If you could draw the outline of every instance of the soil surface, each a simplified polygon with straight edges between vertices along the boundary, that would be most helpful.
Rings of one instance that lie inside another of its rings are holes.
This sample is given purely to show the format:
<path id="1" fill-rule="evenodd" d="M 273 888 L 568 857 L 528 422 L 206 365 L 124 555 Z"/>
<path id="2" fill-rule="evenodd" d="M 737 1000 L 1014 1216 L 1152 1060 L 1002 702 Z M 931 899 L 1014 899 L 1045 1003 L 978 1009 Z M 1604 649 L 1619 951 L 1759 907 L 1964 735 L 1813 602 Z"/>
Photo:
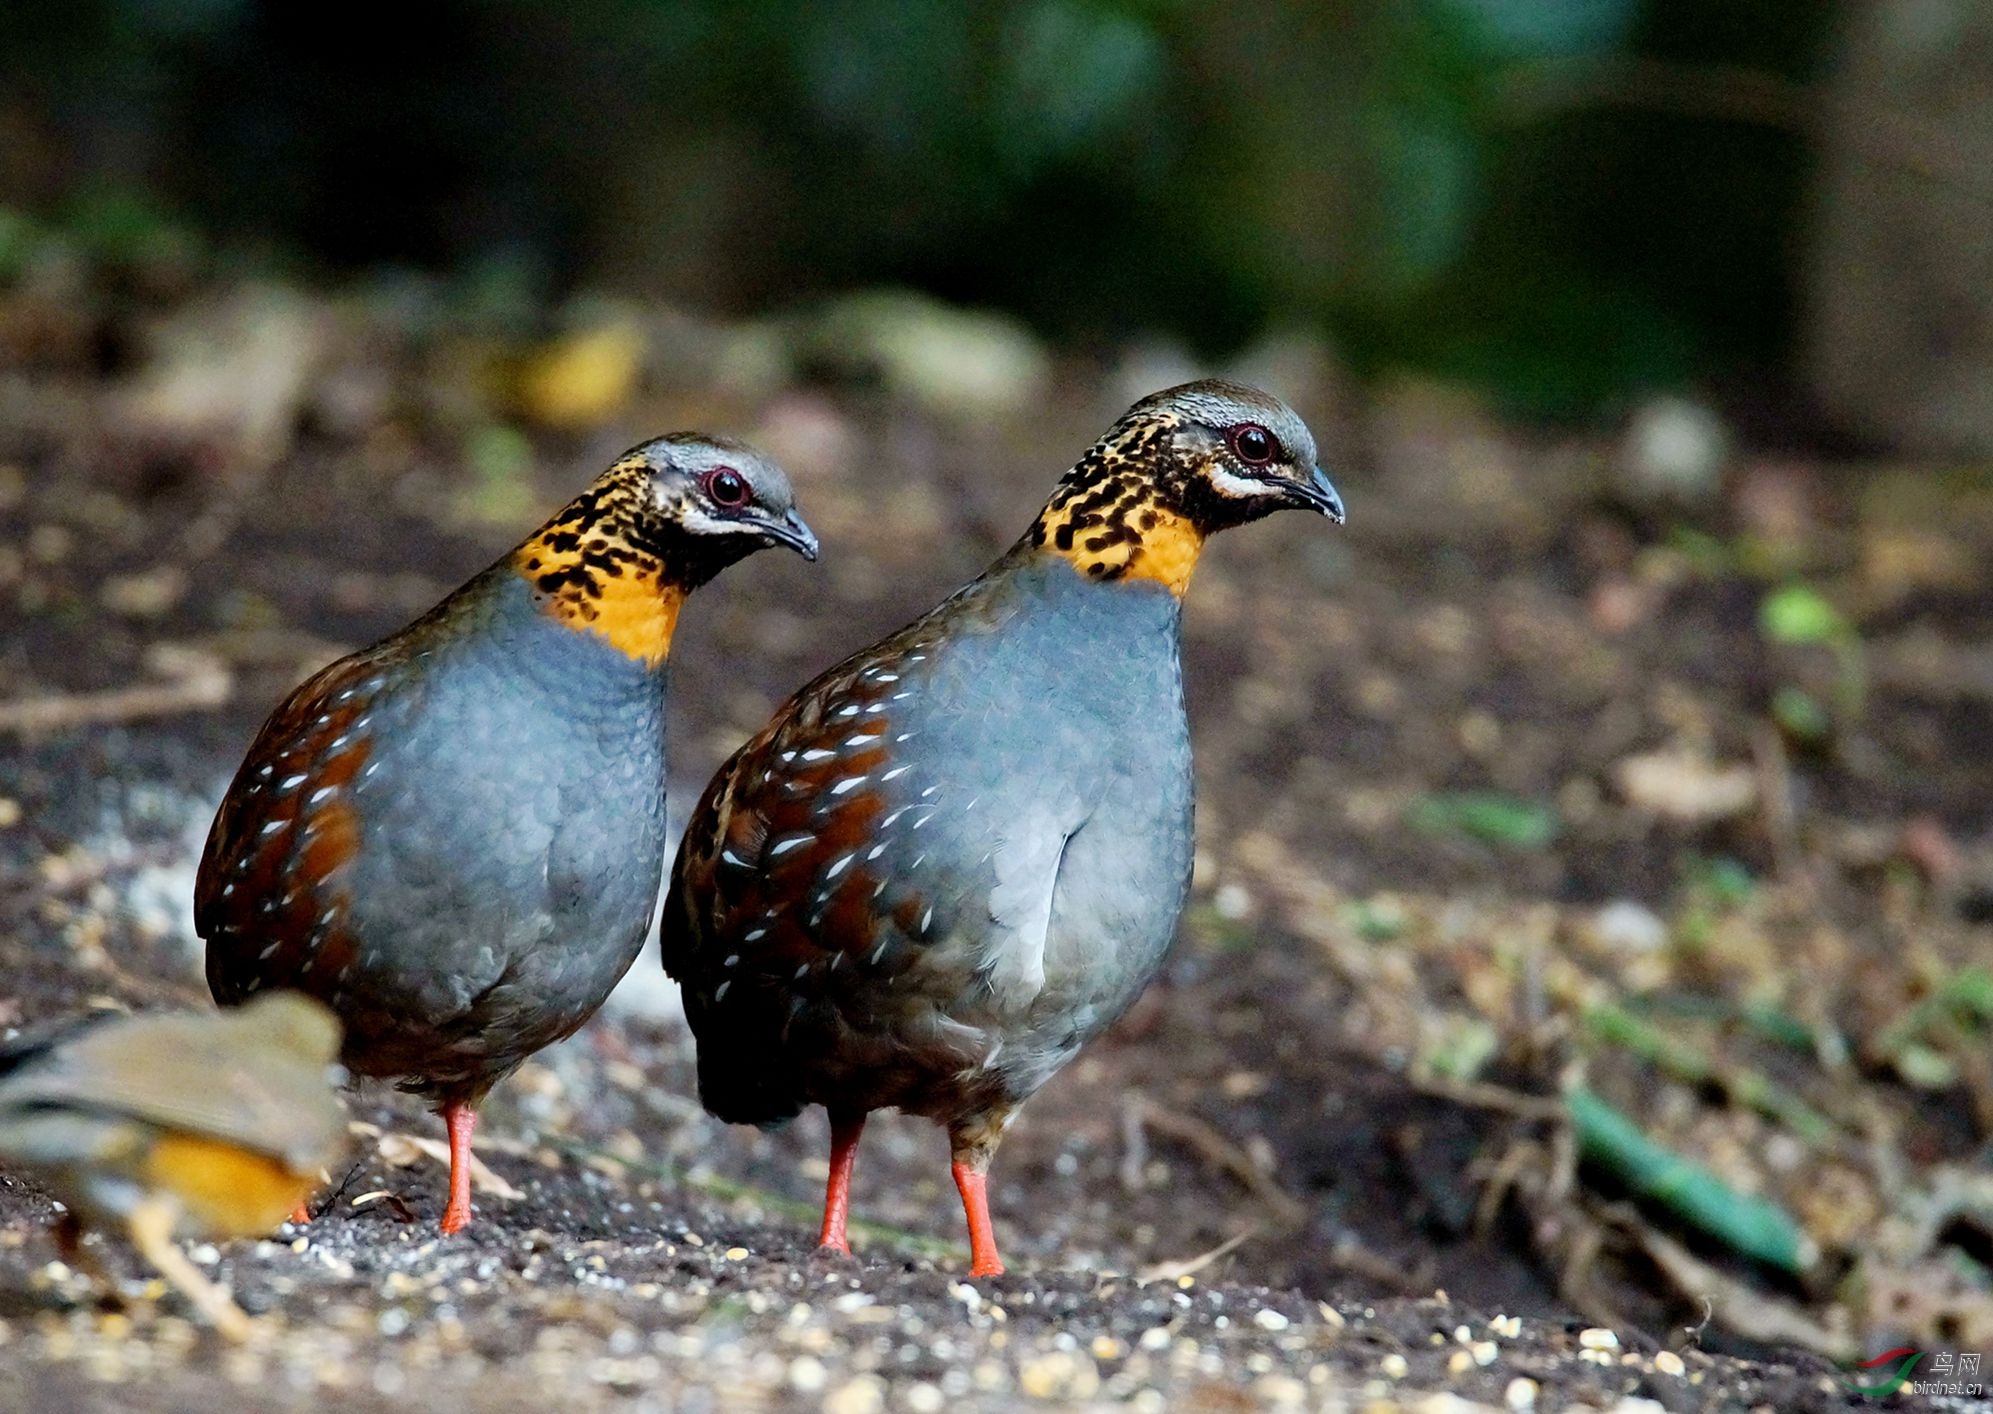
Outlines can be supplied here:
<path id="1" fill-rule="evenodd" d="M 1829 1408 L 1848 1402 L 1841 1367 L 1894 1345 L 1967 1353 L 1993 1348 L 1990 1005 L 1978 989 L 1993 939 L 1993 476 L 1743 450 L 1698 484 L 1656 492 L 1627 436 L 1514 428 L 1452 391 L 1406 384 L 1357 395 L 1291 349 L 1264 374 L 1312 420 L 1351 515 L 1345 531 L 1294 515 L 1225 535 L 1196 576 L 1184 635 L 1200 790 L 1195 897 L 1168 971 L 1128 1017 L 1031 1102 L 996 1161 L 992 1202 L 1011 1276 L 970 1285 L 941 1133 L 895 1115 L 874 1120 L 857 1167 L 853 1261 L 811 1251 L 828 1137 L 820 1114 L 770 1134 L 724 1127 L 700 1112 L 675 998 L 649 955 L 601 1017 L 496 1092 L 478 1135 L 491 1175 L 468 1233 L 440 1240 L 439 1124 L 399 1095 L 356 1095 L 353 1160 L 306 1229 L 195 1252 L 262 1321 L 251 1346 L 226 1348 L 112 1236 L 92 1242 L 118 1279 L 115 1304 L 54 1259 L 51 1202 L 24 1177 L 0 1174 L 0 1409 L 795 1407 L 932 1410 L 1045 1400 L 1160 1407 Z M 1064 367 L 1027 416 L 964 417 L 875 382 L 725 381 L 657 328 L 634 390 L 592 431 L 534 430 L 504 382 L 516 350 L 386 298 L 285 304 L 314 355 L 274 392 L 252 367 L 176 384 L 199 292 L 113 291 L 91 301 L 0 299 L 0 1035 L 103 998 L 136 1007 L 207 1004 L 188 914 L 194 862 L 219 793 L 262 716 L 304 672 L 401 624 L 504 550 L 627 444 L 684 425 L 742 432 L 791 467 L 824 562 L 761 555 L 694 600 L 673 653 L 670 721 L 674 812 L 789 689 L 974 575 L 1024 525 L 1055 477 L 1132 395 L 1171 380 L 1141 365 Z M 1790 1226 L 1768 1248 L 1681 1204 L 1581 1117 L 1591 1096 L 1734 1198 L 1761 1198 Z"/>

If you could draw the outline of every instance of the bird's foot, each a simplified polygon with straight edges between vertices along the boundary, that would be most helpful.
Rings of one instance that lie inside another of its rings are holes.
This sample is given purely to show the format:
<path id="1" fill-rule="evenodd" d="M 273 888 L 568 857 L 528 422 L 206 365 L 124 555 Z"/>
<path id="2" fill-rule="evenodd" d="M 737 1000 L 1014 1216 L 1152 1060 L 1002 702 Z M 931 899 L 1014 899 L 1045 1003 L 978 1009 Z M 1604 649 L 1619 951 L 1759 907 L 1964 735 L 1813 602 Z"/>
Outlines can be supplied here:
<path id="1" fill-rule="evenodd" d="M 453 1235 L 468 1225 L 472 1216 L 471 1193 L 472 1150 L 471 1143 L 477 1113 L 471 1106 L 458 1102 L 444 1106 L 442 1113 L 448 1132 L 450 1152 L 450 1196 L 439 1228 L 444 1235 Z"/>
<path id="2" fill-rule="evenodd" d="M 985 1170 L 968 1161 L 957 1159 L 952 1166 L 953 1175 L 962 1199 L 969 1233 L 972 1259 L 969 1276 L 979 1278 L 1003 1275 L 1005 1268 L 999 1256 L 988 1206 Z"/>
<path id="3" fill-rule="evenodd" d="M 832 1148 L 818 1252 L 851 1257 L 847 1231 L 851 1181 L 857 1148 L 865 1123 L 865 1115 L 861 1113 L 854 1116 L 834 1116 L 832 1122 Z"/>
<path id="4" fill-rule="evenodd" d="M 251 1319 L 234 1301 L 226 1289 L 209 1279 L 173 1242 L 174 1212 L 164 1201 L 154 1198 L 142 1201 L 127 1219 L 134 1246 L 174 1288 L 202 1313 L 222 1336 L 235 1344 L 247 1343 L 256 1329 Z"/>

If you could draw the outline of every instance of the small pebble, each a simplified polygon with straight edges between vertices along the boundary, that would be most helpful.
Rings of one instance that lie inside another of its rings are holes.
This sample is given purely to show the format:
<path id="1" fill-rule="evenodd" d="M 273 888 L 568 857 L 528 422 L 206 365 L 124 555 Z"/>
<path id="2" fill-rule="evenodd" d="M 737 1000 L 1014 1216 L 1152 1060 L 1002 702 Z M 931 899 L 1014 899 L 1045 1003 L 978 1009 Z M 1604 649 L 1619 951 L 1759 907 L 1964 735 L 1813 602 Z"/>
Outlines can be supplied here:
<path id="1" fill-rule="evenodd" d="M 949 1284 L 947 1291 L 949 1296 L 963 1305 L 967 1311 L 972 1313 L 980 1309 L 983 1303 L 982 1295 L 975 1287 L 967 1283 L 957 1282 Z"/>
<path id="2" fill-rule="evenodd" d="M 1672 1351 L 1663 1350 L 1654 1357 L 1654 1369 L 1658 1372 L 1672 1376 L 1679 1377 L 1685 1373 L 1685 1365 L 1679 1355 Z"/>
<path id="3" fill-rule="evenodd" d="M 1620 1343 L 1616 1334 L 1607 1328 L 1585 1328 L 1579 1335 L 1579 1344 L 1586 1349 L 1600 1350 L 1617 1349 Z"/>
<path id="4" fill-rule="evenodd" d="M 885 1393 L 883 1383 L 873 1376 L 862 1376 L 830 1393 L 823 1402 L 824 1414 L 878 1414 L 885 1407 Z"/>
<path id="5" fill-rule="evenodd" d="M 1514 1410 L 1532 1409 L 1536 1404 L 1539 1387 L 1536 1381 L 1527 1377 L 1517 1377 L 1510 1382 L 1504 1391 L 1504 1402 L 1507 1408 Z"/>
<path id="6" fill-rule="evenodd" d="M 1630 953 L 1652 953 L 1664 948 L 1669 940 L 1668 926 L 1652 910 L 1635 901 L 1619 900 L 1603 906 L 1594 917 L 1594 928 L 1598 941 L 1609 950 Z"/>
<path id="7" fill-rule="evenodd" d="M 726 1250 L 725 1255 L 729 1261 L 743 1261 L 750 1255 L 747 1248 L 736 1246 Z"/>
<path id="8" fill-rule="evenodd" d="M 1289 1319 L 1279 1311 L 1267 1308 L 1262 1308 L 1254 1314 L 1254 1323 L 1262 1329 L 1275 1332 L 1286 1330 L 1290 1325 Z"/>
<path id="9" fill-rule="evenodd" d="M 1243 887 L 1235 883 L 1228 883 L 1218 888 L 1213 899 L 1213 907 L 1220 917 L 1230 921 L 1244 920 L 1252 912 L 1253 902 L 1251 894 Z"/>
<path id="10" fill-rule="evenodd" d="M 1380 1372 L 1390 1379 L 1402 1379 L 1409 1373 L 1408 1363 L 1403 1355 L 1394 1352 L 1384 1356 L 1379 1365 Z"/>
<path id="11" fill-rule="evenodd" d="M 1301 1406 L 1306 1398 L 1306 1388 L 1300 1381 L 1288 1376 L 1269 1373 L 1257 1380 L 1253 1387 L 1262 1403 L 1277 1408 L 1293 1408 Z"/>

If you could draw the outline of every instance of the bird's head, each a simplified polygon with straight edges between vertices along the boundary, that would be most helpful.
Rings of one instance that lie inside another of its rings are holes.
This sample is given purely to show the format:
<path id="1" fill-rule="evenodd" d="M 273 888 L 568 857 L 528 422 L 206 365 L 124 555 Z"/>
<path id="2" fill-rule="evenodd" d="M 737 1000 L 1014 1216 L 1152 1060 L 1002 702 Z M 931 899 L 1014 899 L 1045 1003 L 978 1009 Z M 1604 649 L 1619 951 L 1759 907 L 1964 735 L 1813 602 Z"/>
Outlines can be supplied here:
<path id="1" fill-rule="evenodd" d="M 1031 543 L 1068 558 L 1083 572 L 1096 579 L 1155 579 L 1181 595 L 1206 537 L 1282 509 L 1313 509 L 1339 524 L 1345 519 L 1340 496 L 1318 465 L 1315 441 L 1300 417 L 1276 397 L 1244 385 L 1209 379 L 1165 390 L 1139 401 L 1090 449 L 1061 482 L 1030 532 Z"/>
<path id="2" fill-rule="evenodd" d="M 656 545 L 663 552 L 712 573 L 760 549 L 773 546 L 787 547 L 813 562 L 818 556 L 818 541 L 796 509 L 793 488 L 781 468 L 751 448 L 732 440 L 676 433 L 638 446 L 621 458 L 603 480 L 634 470 L 640 492 L 633 535 Z"/>
<path id="3" fill-rule="evenodd" d="M 739 560 L 768 546 L 784 546 L 813 561 L 818 557 L 818 540 L 796 510 L 790 481 L 777 465 L 751 448 L 727 439 L 683 432 L 645 442 L 627 452 L 514 553 L 513 563 L 547 613 L 572 627 L 593 631 L 627 655 L 655 666 L 666 656 L 684 596 Z"/>
<path id="4" fill-rule="evenodd" d="M 1144 398 L 1116 425 L 1142 437 L 1144 428 L 1161 439 L 1154 465 L 1160 495 L 1176 500 L 1178 508 L 1207 534 L 1284 509 L 1310 509 L 1340 524 L 1345 519 L 1341 498 L 1317 463 L 1316 443 L 1302 419 L 1281 400 L 1252 387 L 1209 379 L 1173 388 Z"/>

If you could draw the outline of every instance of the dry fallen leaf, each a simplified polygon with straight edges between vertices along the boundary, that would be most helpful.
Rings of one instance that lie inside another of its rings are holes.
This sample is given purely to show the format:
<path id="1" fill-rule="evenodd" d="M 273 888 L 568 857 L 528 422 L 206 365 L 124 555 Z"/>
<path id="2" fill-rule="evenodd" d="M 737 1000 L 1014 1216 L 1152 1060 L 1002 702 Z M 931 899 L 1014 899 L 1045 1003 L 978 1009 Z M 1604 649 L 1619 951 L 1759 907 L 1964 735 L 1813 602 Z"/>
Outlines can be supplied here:
<path id="1" fill-rule="evenodd" d="M 1623 758 L 1613 769 L 1614 780 L 1622 796 L 1636 808 L 1684 823 L 1702 823 L 1736 816 L 1752 808 L 1757 798 L 1757 775 L 1750 765 L 1717 763 L 1694 749 L 1672 748 Z"/>
<path id="2" fill-rule="evenodd" d="M 628 403 L 642 370 L 645 342 L 641 330 L 619 321 L 577 331 L 543 346 L 525 360 L 518 373 L 515 394 L 521 412 L 542 425 L 565 428 L 586 428 L 608 420 Z"/>
<path id="3" fill-rule="evenodd" d="M 126 390 L 121 410 L 133 432 L 172 443 L 213 444 L 221 453 L 253 465 L 268 465 L 289 450 L 298 417 L 329 348 L 333 325 L 325 305 L 275 283 L 250 283 L 228 294 L 186 305 L 159 329 L 148 361 Z"/>
<path id="4" fill-rule="evenodd" d="M 379 1139 L 377 1151 L 381 1159 L 393 1168 L 408 1168 L 426 1158 L 448 1168 L 450 1151 L 441 1140 L 398 1133 L 383 1133 Z M 473 1154 L 470 1163 L 473 1186 L 478 1190 L 509 1201 L 522 1199 L 525 1195 Z"/>

